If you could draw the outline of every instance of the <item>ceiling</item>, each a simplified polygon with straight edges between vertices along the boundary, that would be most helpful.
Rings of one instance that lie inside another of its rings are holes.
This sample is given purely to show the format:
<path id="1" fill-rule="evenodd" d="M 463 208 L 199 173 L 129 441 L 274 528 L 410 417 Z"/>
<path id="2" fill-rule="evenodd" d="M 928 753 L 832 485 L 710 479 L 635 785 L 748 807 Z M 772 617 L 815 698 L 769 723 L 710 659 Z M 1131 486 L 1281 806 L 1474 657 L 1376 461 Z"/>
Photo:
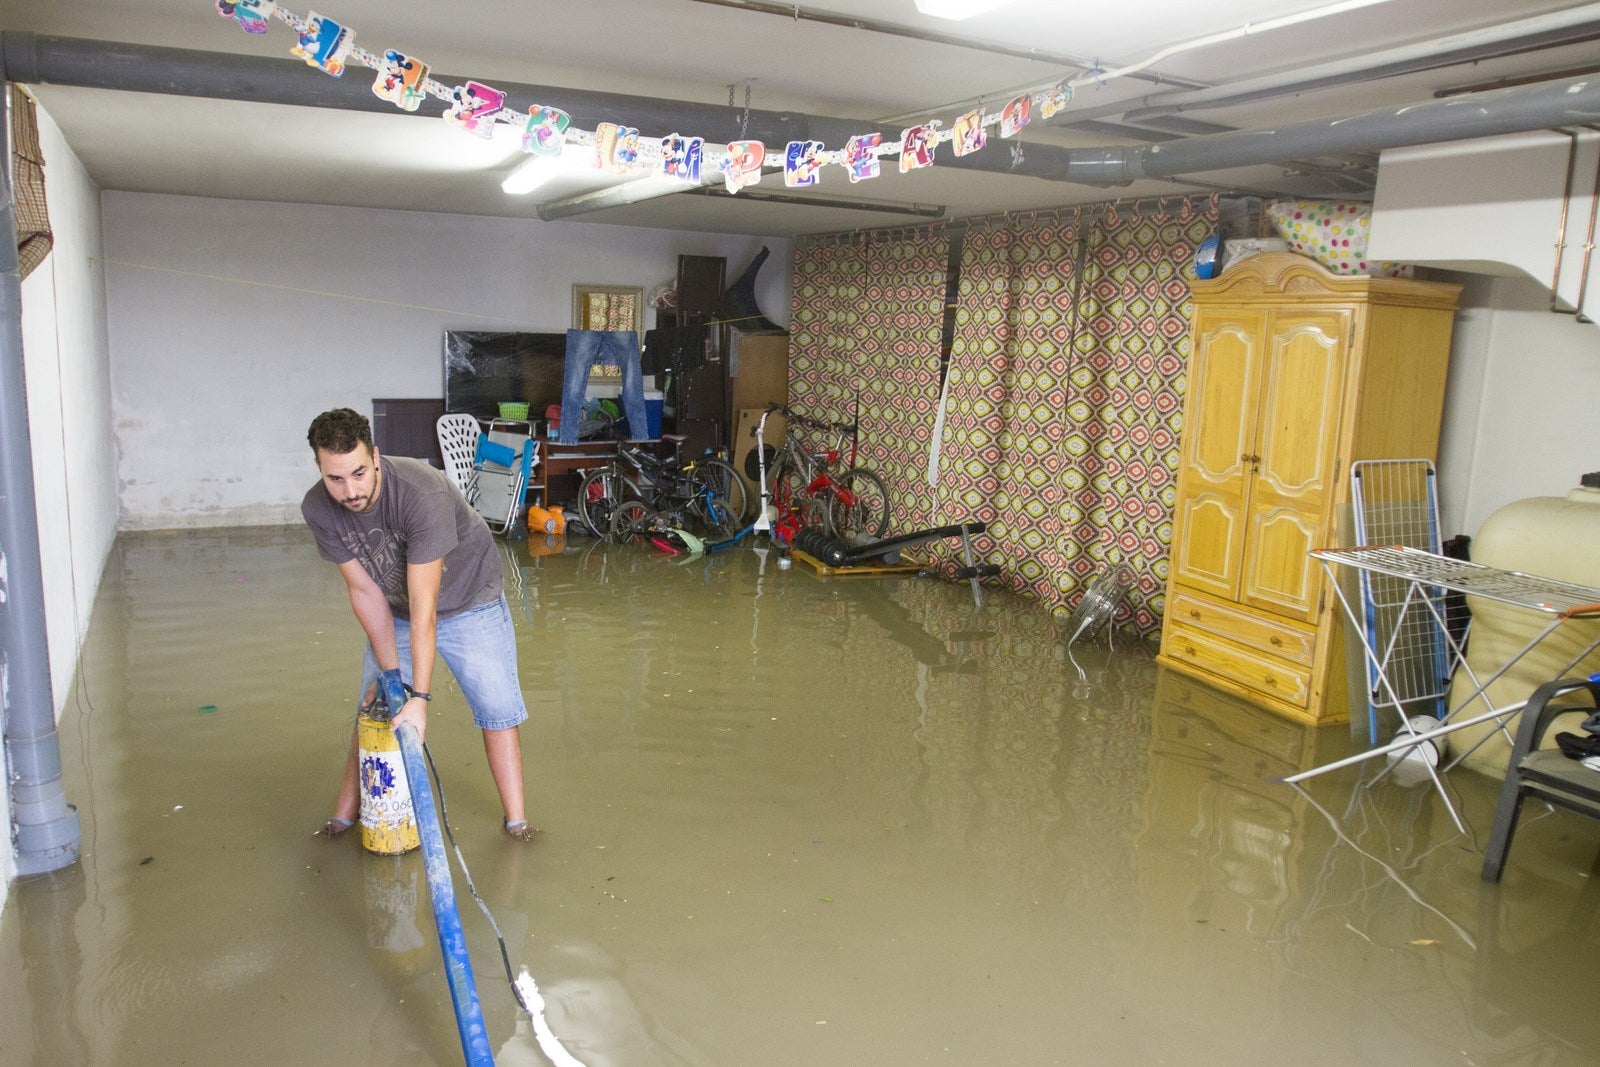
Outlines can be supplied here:
<path id="1" fill-rule="evenodd" d="M 19 77 L 12 50 L 25 33 L 201 51 L 206 80 L 158 59 L 146 59 L 141 91 L 130 91 L 109 66 L 99 76 L 117 88 L 85 87 L 94 77 L 57 77 L 33 90 L 97 184 L 112 190 L 518 217 L 565 217 L 582 221 L 714 232 L 781 236 L 1215 190 L 1267 195 L 1369 197 L 1376 169 L 1374 152 L 1296 158 L 1105 186 L 1030 174 L 1064 151 L 1173 141 L 1229 130 L 1265 131 L 1425 103 L 1458 90 L 1600 70 L 1600 6 L 1532 0 L 1126 0 L 1119 4 L 1017 0 L 961 22 L 923 15 L 912 0 L 816 0 L 799 6 L 736 0 L 475 0 L 448 6 L 414 0 L 319 0 L 316 10 L 353 28 L 360 48 L 415 53 L 445 85 L 472 79 L 505 88 L 515 110 L 545 104 L 627 125 L 649 138 L 677 132 L 722 144 L 771 114 L 814 117 L 830 150 L 844 146 L 829 118 L 896 130 L 932 118 L 946 125 L 978 103 L 995 113 L 1013 96 L 1069 79 L 1080 83 L 1065 111 L 1004 141 L 991 129 L 987 146 L 957 166 L 946 144 L 931 167 L 900 175 L 892 155 L 877 178 L 851 184 L 841 166 L 824 167 L 816 189 L 786 189 L 778 172 L 736 196 L 677 193 L 591 210 L 554 206 L 622 181 L 595 170 L 574 171 L 522 197 L 504 194 L 499 182 L 525 157 L 516 127 L 502 123 L 486 141 L 444 123 L 444 102 L 430 98 L 416 115 L 400 112 L 368 92 L 374 73 L 352 62 L 340 83 L 288 56 L 296 34 L 276 19 L 264 34 L 247 34 L 205 0 L 0 0 L 7 77 Z M 1410 63 L 1416 70 L 1365 69 L 1394 50 L 1431 57 L 1463 43 L 1483 46 L 1470 57 Z M 1571 25 L 1507 45 L 1498 27 L 1565 12 Z M 372 111 L 278 103 L 335 89 Z M 274 76 L 255 80 L 238 57 L 273 60 Z M 215 83 L 242 100 L 183 95 Z M 1319 16 L 1278 28 L 1269 21 L 1305 12 Z M 1227 89 L 1252 90 L 1249 100 L 1216 99 Z M 313 12 L 305 0 L 284 8 L 302 18 Z"/>

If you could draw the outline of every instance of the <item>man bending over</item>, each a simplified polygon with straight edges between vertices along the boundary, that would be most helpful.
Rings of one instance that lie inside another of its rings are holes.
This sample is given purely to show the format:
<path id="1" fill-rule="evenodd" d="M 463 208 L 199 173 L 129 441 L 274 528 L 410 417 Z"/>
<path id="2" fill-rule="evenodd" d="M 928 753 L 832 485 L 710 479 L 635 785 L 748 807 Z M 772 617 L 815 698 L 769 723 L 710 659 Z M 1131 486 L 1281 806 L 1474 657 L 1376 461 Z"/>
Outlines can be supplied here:
<path id="1" fill-rule="evenodd" d="M 322 479 L 304 497 L 301 511 L 323 557 L 337 566 L 346 583 L 352 608 L 369 641 L 363 660 L 362 706 L 371 706 L 377 695 L 379 671 L 399 669 L 409 698 L 394 716 L 394 724 L 411 723 L 424 738 L 436 651 L 454 675 L 482 732 L 488 764 L 503 806 L 505 832 L 522 841 L 535 835 L 524 810 L 519 724 L 528 718 L 518 679 L 515 634 L 503 587 L 500 557 L 485 522 L 443 473 L 415 459 L 382 457 L 373 445 L 367 418 L 344 407 L 316 416 L 307 435 Z M 359 813 L 357 750 L 354 736 L 334 812 L 323 832 L 335 837 L 350 829 Z"/>

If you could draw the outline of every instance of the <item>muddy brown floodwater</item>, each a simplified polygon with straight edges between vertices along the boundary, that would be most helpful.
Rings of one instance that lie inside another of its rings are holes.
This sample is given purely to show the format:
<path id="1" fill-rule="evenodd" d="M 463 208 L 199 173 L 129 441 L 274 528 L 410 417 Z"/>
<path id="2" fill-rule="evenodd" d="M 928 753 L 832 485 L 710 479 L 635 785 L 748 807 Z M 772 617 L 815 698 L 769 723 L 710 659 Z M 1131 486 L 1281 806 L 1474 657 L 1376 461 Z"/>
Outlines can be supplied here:
<path id="1" fill-rule="evenodd" d="M 1472 833 L 1459 835 L 1432 788 L 1377 777 L 1382 761 L 1312 779 L 1302 793 L 1278 779 L 1351 751 L 1348 729 L 1292 725 L 1160 668 L 1135 641 L 1073 646 L 1033 602 L 929 578 L 823 578 L 743 548 L 684 563 L 648 548 L 574 540 L 552 553 L 542 540 L 503 545 L 530 720 L 523 730 L 530 815 L 545 833 L 529 846 L 506 838 L 477 732 L 454 686 L 438 680 L 428 734 L 452 827 L 516 968 L 529 968 L 564 1047 L 588 1065 L 1057 1064 L 1580 1064 L 1600 1059 L 1600 1015 L 1591 998 L 1600 969 L 1599 824 L 1531 804 L 1502 885 L 1482 884 L 1477 869 L 1499 783 L 1463 770 L 1449 782 Z M 460 1062 L 460 1049 L 419 856 L 382 857 L 312 834 L 330 812 L 354 706 L 360 638 L 337 575 L 298 527 L 123 534 L 108 565 L 60 726 L 66 794 L 82 813 L 82 861 L 63 872 L 13 883 L 0 930 L 0 1061 L 9 1064 L 426 1064 Z M 491 1043 L 500 1064 L 544 1063 L 509 989 L 493 934 L 456 871 L 456 890 Z"/>

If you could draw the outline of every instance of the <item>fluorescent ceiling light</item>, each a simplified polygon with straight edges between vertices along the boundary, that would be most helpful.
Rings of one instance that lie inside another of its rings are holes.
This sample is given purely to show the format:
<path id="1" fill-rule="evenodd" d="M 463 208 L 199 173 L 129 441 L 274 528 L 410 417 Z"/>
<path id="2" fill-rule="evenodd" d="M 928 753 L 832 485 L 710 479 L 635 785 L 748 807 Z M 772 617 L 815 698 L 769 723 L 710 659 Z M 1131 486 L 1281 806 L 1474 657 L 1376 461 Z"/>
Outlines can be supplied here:
<path id="1" fill-rule="evenodd" d="M 915 6 L 920 13 L 931 16 L 953 20 L 962 20 L 982 14 L 1012 2 L 1012 0 L 915 0 Z"/>
<path id="2" fill-rule="evenodd" d="M 502 190 L 509 195 L 525 195 L 558 176 L 580 174 L 594 171 L 596 167 L 595 153 L 592 147 L 569 145 L 557 156 L 528 155 L 502 180 Z"/>
<path id="3" fill-rule="evenodd" d="M 538 156 L 528 156 L 502 180 L 502 190 L 509 195 L 525 195 L 547 182 L 556 176 L 558 168 L 554 159 Z"/>

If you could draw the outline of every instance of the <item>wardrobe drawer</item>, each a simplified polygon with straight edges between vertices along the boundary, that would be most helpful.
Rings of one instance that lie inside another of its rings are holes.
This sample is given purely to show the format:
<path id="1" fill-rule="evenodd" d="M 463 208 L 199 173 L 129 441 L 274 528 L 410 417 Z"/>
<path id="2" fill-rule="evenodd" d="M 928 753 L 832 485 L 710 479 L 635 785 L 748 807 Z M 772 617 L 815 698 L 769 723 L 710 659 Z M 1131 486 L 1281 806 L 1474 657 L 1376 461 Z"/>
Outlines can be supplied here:
<path id="1" fill-rule="evenodd" d="M 1196 666 L 1231 680 L 1252 690 L 1302 708 L 1308 706 L 1311 687 L 1311 671 L 1308 667 L 1260 652 L 1255 649 L 1175 622 L 1167 629 L 1161 651 L 1169 658 Z"/>
<path id="2" fill-rule="evenodd" d="M 1179 589 L 1172 594 L 1166 609 L 1167 615 L 1187 628 L 1204 631 L 1250 647 L 1278 658 L 1308 667 L 1312 665 L 1315 646 L 1315 632 L 1299 630 L 1282 620 L 1267 619 L 1235 605 L 1228 605 Z"/>

